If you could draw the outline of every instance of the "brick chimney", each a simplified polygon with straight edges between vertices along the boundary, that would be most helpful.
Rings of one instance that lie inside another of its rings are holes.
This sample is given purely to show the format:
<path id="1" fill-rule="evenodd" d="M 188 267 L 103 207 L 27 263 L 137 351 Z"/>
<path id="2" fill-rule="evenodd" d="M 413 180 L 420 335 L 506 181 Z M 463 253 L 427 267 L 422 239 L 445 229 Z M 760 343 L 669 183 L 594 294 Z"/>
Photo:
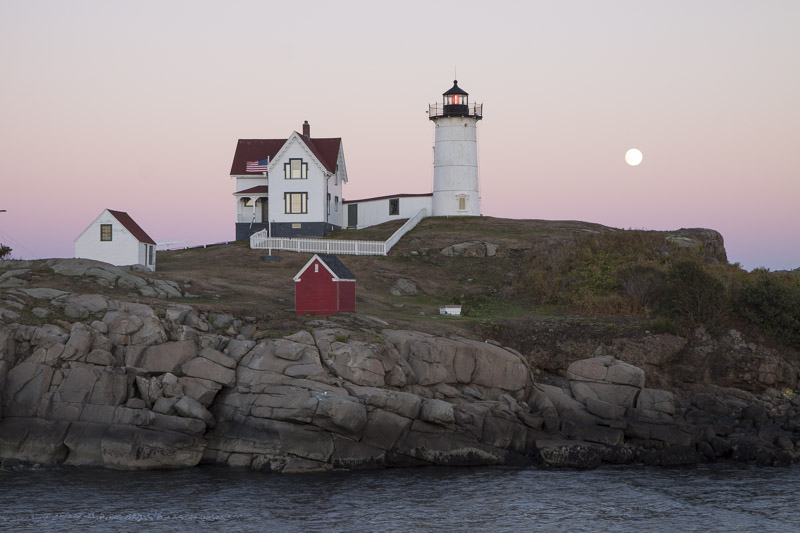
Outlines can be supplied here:
<path id="1" fill-rule="evenodd" d="M 303 124 L 303 135 L 309 137 L 310 137 L 310 125 L 306 119 Z"/>

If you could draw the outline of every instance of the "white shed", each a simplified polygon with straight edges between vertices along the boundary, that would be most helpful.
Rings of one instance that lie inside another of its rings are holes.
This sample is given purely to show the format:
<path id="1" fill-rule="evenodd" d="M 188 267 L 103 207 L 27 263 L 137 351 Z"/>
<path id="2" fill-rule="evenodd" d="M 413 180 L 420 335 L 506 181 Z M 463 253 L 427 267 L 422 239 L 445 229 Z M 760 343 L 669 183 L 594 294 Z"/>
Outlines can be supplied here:
<path id="1" fill-rule="evenodd" d="M 74 258 L 83 258 L 101 261 L 118 266 L 141 264 L 154 272 L 156 261 L 156 242 L 125 212 L 106 209 L 74 240 Z"/>

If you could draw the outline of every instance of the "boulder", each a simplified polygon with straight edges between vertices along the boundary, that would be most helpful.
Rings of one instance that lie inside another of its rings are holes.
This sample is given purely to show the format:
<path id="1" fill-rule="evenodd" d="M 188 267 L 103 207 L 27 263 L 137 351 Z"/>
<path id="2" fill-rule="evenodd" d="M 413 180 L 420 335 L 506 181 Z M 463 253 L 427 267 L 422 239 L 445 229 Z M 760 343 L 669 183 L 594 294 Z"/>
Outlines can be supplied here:
<path id="1" fill-rule="evenodd" d="M 423 399 L 415 394 L 372 387 L 365 387 L 347 384 L 345 386 L 348 392 L 353 396 L 364 402 L 367 406 L 377 407 L 410 419 L 416 418 L 418 416 Z"/>
<path id="2" fill-rule="evenodd" d="M 92 346 L 97 332 L 91 328 L 79 322 L 72 325 L 70 336 L 65 346 L 63 353 L 61 357 L 66 360 L 80 361 L 84 360 Z"/>
<path id="3" fill-rule="evenodd" d="M 248 400 L 253 402 L 249 412 L 254 417 L 293 421 L 301 423 L 311 423 L 317 410 L 319 401 L 316 395 L 310 391 L 291 387 L 277 386 L 269 388 L 266 394 L 249 395 Z"/>
<path id="4" fill-rule="evenodd" d="M 370 344 L 352 341 L 347 343 L 339 342 L 334 342 L 321 354 L 324 362 L 333 373 L 352 383 L 369 387 L 382 387 L 385 383 L 385 370 L 379 354 L 374 351 Z"/>
<path id="5" fill-rule="evenodd" d="M 318 401 L 316 410 L 313 420 L 313 424 L 322 428 L 338 433 L 346 435 L 359 436 L 367 421 L 367 413 L 364 405 L 352 397 L 323 392 L 315 392 L 314 395 Z"/>
<path id="6" fill-rule="evenodd" d="M 54 372 L 50 366 L 28 363 L 21 363 L 8 371 L 3 392 L 3 416 L 30 417 L 35 415 L 42 397 L 49 389 Z"/>
<path id="7" fill-rule="evenodd" d="M 636 403 L 636 409 L 641 411 L 643 415 L 651 418 L 665 420 L 671 420 L 676 411 L 674 396 L 671 392 L 661 390 L 644 388 L 639 394 Z"/>
<path id="8" fill-rule="evenodd" d="M 477 241 L 469 241 L 455 244 L 442 249 L 441 255 L 448 257 L 453 257 L 457 256 L 464 257 L 492 257 L 496 255 L 498 246 L 489 242 Z"/>
<path id="9" fill-rule="evenodd" d="M 621 406 L 613 404 L 597 399 L 589 397 L 587 398 L 585 404 L 587 409 L 590 413 L 602 418 L 606 419 L 621 420 L 625 415 L 625 408 Z"/>
<path id="10" fill-rule="evenodd" d="M 64 444 L 69 451 L 64 464 L 72 466 L 79 466 L 100 467 L 104 466 L 101 448 L 101 443 L 109 425 L 89 422 L 84 422 L 76 421 L 71 424 L 64 438 Z"/>
<path id="11" fill-rule="evenodd" d="M 455 422 L 453 404 L 444 401 L 433 399 L 427 399 L 422 401 L 421 409 L 418 416 L 420 420 L 444 426 L 452 426 Z"/>
<path id="12" fill-rule="evenodd" d="M 576 399 L 580 402 L 585 404 L 590 398 L 626 408 L 635 406 L 637 398 L 641 389 L 626 385 L 620 385 L 611 383 L 580 381 L 570 381 L 570 389 Z"/>
<path id="13" fill-rule="evenodd" d="M 618 360 L 611 356 L 601 356 L 574 362 L 567 368 L 567 377 L 572 381 L 602 382 L 614 384 L 627 385 L 640 389 L 644 387 L 645 375 L 644 370 Z"/>
<path id="14" fill-rule="evenodd" d="M 64 445 L 64 439 L 70 426 L 70 422 L 44 420 L 36 418 L 11 417 L 0 420 L 0 457 L 7 458 L 14 458 L 18 460 L 36 464 L 53 465 L 58 465 L 64 462 L 69 452 L 68 448 Z"/>
<path id="15" fill-rule="evenodd" d="M 361 441 L 366 444 L 384 450 L 390 450 L 395 448 L 397 444 L 407 433 L 412 423 L 411 419 L 383 409 L 373 409 L 368 414 L 367 422 L 364 428 L 363 435 Z"/>
<path id="16" fill-rule="evenodd" d="M 392 286 L 389 290 L 392 295 L 399 296 L 410 296 L 417 295 L 419 291 L 416 284 L 410 280 L 401 278 L 396 281 L 393 287 Z"/>
<path id="17" fill-rule="evenodd" d="M 169 322 L 174 323 L 178 325 L 183 325 L 186 317 L 190 312 L 193 312 L 193 307 L 186 305 L 172 305 L 167 308 L 165 314 L 165 319 Z"/>
<path id="18" fill-rule="evenodd" d="M 167 342 L 147 347 L 143 352 L 137 353 L 133 352 L 126 356 L 125 362 L 127 366 L 142 368 L 150 372 L 157 373 L 173 373 L 178 372 L 182 365 L 197 355 L 197 345 L 195 341 L 189 340 L 190 341 Z"/>
<path id="19" fill-rule="evenodd" d="M 70 294 L 70 292 L 52 288 L 19 288 L 15 292 L 23 294 L 34 299 L 47 300 L 52 300 L 56 298 Z"/>
<path id="20" fill-rule="evenodd" d="M 120 311 L 108 311 L 103 318 L 103 322 L 107 325 L 109 333 L 117 335 L 129 335 L 139 330 L 144 324 L 142 318 L 136 315 Z"/>
<path id="21" fill-rule="evenodd" d="M 59 299 L 59 305 L 64 305 L 64 313 L 67 317 L 75 319 L 84 319 L 96 313 L 106 310 L 109 306 L 109 302 L 107 298 L 101 295 L 93 294 L 86 295 L 80 294 L 73 294 Z"/>
<path id="22" fill-rule="evenodd" d="M 174 410 L 181 416 L 198 419 L 206 423 L 208 427 L 214 427 L 215 421 L 213 416 L 205 407 L 195 400 L 187 396 L 183 396 L 174 406 Z"/>
<path id="23" fill-rule="evenodd" d="M 233 387 L 236 382 L 236 371 L 218 364 L 208 359 L 200 357 L 197 357 L 184 363 L 181 367 L 182 372 L 187 376 L 209 380 L 224 386 Z"/>
<path id="24" fill-rule="evenodd" d="M 222 385 L 214 381 L 201 378 L 185 377 L 179 377 L 178 382 L 182 389 L 184 394 L 196 400 L 205 407 L 209 407 L 219 391 L 222 387 Z"/>
<path id="25" fill-rule="evenodd" d="M 227 368 L 235 369 L 237 364 L 236 360 L 212 348 L 202 348 L 198 355 Z"/>

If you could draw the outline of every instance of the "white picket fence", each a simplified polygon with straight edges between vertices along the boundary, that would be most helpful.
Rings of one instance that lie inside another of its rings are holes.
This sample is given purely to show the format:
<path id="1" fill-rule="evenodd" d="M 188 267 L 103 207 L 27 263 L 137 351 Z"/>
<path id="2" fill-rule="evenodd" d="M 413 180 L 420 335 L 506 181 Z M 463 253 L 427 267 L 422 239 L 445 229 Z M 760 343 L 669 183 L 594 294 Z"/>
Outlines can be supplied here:
<path id="1" fill-rule="evenodd" d="M 337 254 L 350 255 L 387 255 L 390 250 L 403 236 L 417 225 L 421 220 L 427 216 L 427 209 L 422 209 L 402 226 L 386 241 L 335 240 L 331 239 L 309 238 L 289 238 L 269 237 L 266 230 L 262 230 L 251 235 L 250 240 L 250 249 L 270 249 L 309 253 Z"/>

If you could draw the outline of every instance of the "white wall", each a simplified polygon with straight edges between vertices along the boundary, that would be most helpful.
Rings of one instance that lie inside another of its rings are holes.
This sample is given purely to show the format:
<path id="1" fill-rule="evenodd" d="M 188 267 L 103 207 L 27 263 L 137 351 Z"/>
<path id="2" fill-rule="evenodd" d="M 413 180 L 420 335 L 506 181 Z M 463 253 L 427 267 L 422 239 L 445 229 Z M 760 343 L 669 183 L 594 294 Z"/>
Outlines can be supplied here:
<path id="1" fill-rule="evenodd" d="M 432 216 L 480 216 L 477 150 L 477 119 L 469 117 L 443 117 L 435 119 L 434 176 L 434 182 Z M 459 210 L 457 196 L 466 195 L 466 210 Z"/>
<path id="2" fill-rule="evenodd" d="M 346 223 L 342 201 L 343 181 L 346 174 L 343 149 L 340 145 L 337 164 L 337 173 L 328 179 L 328 191 L 331 195 L 330 215 L 328 217 L 328 222 L 336 226 L 344 227 Z M 336 209 L 335 201 L 336 196 L 339 200 L 338 212 Z"/>
<path id="3" fill-rule="evenodd" d="M 92 259 L 120 266 L 124 266 L 136 264 L 146 264 L 146 258 L 141 249 L 145 246 L 137 240 L 118 220 L 105 210 L 85 231 L 74 240 L 75 257 Z M 100 224 L 112 224 L 112 241 L 100 241 Z"/>
<path id="4" fill-rule="evenodd" d="M 392 220 L 412 218 L 424 207 L 430 214 L 432 202 L 432 196 L 417 196 L 413 197 L 396 197 L 399 201 L 399 215 L 389 215 L 389 210 L 390 198 L 359 202 L 352 202 L 345 205 L 358 204 L 358 229 L 368 227 Z M 347 223 L 346 214 L 347 209 L 345 208 L 343 223 L 345 227 Z"/>
<path id="5" fill-rule="evenodd" d="M 276 222 L 298 223 L 309 222 L 321 222 L 327 220 L 326 209 L 326 193 L 325 178 L 323 169 L 302 141 L 296 138 L 291 138 L 286 148 L 270 166 L 269 217 Z M 285 192 L 308 192 L 307 214 L 285 214 L 284 197 Z M 307 179 L 285 179 L 284 166 L 291 158 L 299 158 L 308 164 Z"/>

